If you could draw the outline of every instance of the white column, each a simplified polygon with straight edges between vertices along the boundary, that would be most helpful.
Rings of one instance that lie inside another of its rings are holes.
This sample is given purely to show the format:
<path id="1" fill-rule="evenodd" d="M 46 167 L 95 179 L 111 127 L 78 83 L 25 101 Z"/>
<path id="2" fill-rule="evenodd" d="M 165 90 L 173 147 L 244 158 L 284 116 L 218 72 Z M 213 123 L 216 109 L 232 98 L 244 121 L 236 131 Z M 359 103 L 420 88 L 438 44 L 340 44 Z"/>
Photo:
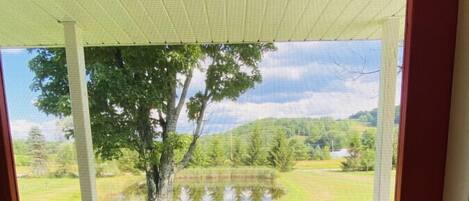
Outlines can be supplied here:
<path id="1" fill-rule="evenodd" d="M 67 64 L 71 104 L 75 138 L 75 142 L 77 153 L 81 195 L 82 201 L 96 201 L 97 199 L 95 175 L 95 164 L 92 144 L 92 140 L 88 102 L 88 98 L 85 69 L 84 51 L 79 38 L 79 33 L 75 24 L 75 22 L 63 22 L 65 37 L 66 60 Z"/>
<path id="2" fill-rule="evenodd" d="M 376 157 L 375 164 L 374 187 L 374 201 L 388 201 L 390 200 L 392 160 L 393 148 L 393 135 L 395 108 L 395 93 L 397 70 L 397 58 L 399 34 L 399 18 L 389 18 L 383 23 L 382 32 L 382 41 L 380 79 L 378 111 L 378 118 L 376 142 Z"/>

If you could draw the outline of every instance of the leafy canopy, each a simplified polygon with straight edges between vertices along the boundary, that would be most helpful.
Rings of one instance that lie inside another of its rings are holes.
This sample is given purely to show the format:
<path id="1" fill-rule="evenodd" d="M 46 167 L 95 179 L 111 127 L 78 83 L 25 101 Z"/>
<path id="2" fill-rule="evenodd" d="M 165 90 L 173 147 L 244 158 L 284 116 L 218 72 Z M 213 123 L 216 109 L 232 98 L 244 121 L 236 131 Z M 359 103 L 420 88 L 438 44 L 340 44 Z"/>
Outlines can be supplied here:
<path id="1" fill-rule="evenodd" d="M 169 146 L 173 149 L 183 149 L 179 137 L 163 140 L 166 124 L 170 121 L 177 122 L 179 114 L 170 108 L 174 107 L 177 97 L 183 97 L 181 90 L 187 87 L 185 81 L 190 80 L 194 69 L 198 68 L 206 74 L 205 81 L 205 89 L 193 92 L 187 103 L 187 117 L 193 121 L 199 121 L 208 102 L 216 102 L 225 99 L 234 100 L 261 80 L 261 76 L 258 66 L 264 52 L 275 50 L 273 44 L 220 44 L 216 45 L 187 45 L 165 46 L 85 48 L 86 68 L 86 75 L 88 88 L 90 113 L 95 151 L 106 159 L 116 158 L 120 156 L 122 147 L 137 151 L 141 156 L 148 151 L 152 152 L 152 157 L 158 157 L 164 148 Z M 65 53 L 64 49 L 36 49 L 37 56 L 31 60 L 29 65 L 35 76 L 31 89 L 40 93 L 35 106 L 45 113 L 61 117 L 69 116 L 71 112 L 69 94 Z"/>

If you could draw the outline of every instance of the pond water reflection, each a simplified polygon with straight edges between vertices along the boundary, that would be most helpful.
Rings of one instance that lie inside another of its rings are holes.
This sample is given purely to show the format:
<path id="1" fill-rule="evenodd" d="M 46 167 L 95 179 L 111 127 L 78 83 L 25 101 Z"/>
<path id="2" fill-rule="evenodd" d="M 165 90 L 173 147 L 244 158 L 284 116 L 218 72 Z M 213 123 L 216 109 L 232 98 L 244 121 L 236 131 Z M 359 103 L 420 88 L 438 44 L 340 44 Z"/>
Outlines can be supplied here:
<path id="1" fill-rule="evenodd" d="M 199 181 L 195 182 L 191 181 L 179 181 L 174 188 L 174 201 L 275 201 L 285 194 L 282 188 L 278 187 L 271 181 L 261 181 L 257 180 L 255 181 L 207 181 L 201 182 Z M 130 187 L 123 193 L 116 197 L 115 201 L 145 201 L 146 197 L 145 187 L 141 182 L 140 184 L 136 184 Z"/>
<path id="2" fill-rule="evenodd" d="M 218 201 L 273 201 L 278 199 L 284 193 L 279 189 L 271 188 L 260 186 L 247 186 L 243 187 L 237 186 L 205 187 L 181 186 L 176 191 L 174 199 L 182 201 Z"/>

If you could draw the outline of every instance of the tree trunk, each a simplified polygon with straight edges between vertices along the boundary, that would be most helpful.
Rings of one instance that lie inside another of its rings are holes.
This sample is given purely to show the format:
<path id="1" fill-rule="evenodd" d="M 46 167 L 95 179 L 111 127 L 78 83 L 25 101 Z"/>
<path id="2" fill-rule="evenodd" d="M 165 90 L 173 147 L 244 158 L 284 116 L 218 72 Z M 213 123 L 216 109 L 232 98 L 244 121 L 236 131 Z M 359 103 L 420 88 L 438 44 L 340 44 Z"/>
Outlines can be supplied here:
<path id="1" fill-rule="evenodd" d="M 155 174 L 155 170 L 151 167 L 148 167 L 146 171 L 146 175 L 147 193 L 147 200 L 150 201 L 156 201 L 157 196 L 157 190 L 158 176 L 159 175 Z"/>
<path id="2" fill-rule="evenodd" d="M 147 201 L 173 201 L 173 188 L 174 176 L 175 172 L 174 171 L 174 167 L 171 163 L 167 165 L 161 165 L 159 171 L 155 171 L 157 170 L 153 169 L 158 167 L 154 167 L 146 171 L 147 195 Z"/>
<path id="3" fill-rule="evenodd" d="M 173 201 L 173 186 L 175 170 L 174 155 L 174 148 L 171 144 L 170 139 L 170 135 L 174 135 L 176 132 L 177 118 L 174 114 L 174 108 L 171 104 L 166 121 L 166 126 L 162 134 L 164 147 L 160 157 L 158 176 L 157 190 L 156 197 L 156 201 Z"/>
<path id="4" fill-rule="evenodd" d="M 168 164 L 167 167 L 162 167 L 162 170 L 160 171 L 159 178 L 159 183 L 156 196 L 157 196 L 156 201 L 173 201 L 173 192 L 174 172 L 174 167 L 172 164 Z"/>
<path id="5" fill-rule="evenodd" d="M 151 161 L 156 150 L 154 144 L 153 137 L 154 137 L 151 131 L 152 127 L 151 126 L 151 122 L 147 119 L 150 114 L 150 109 L 147 107 L 140 107 L 139 110 L 140 120 L 138 124 L 138 130 L 141 144 L 139 152 L 143 156 L 145 164 L 146 181 L 147 189 L 147 201 L 157 201 L 158 193 L 158 187 L 160 182 L 159 177 L 159 168 L 157 164 L 153 161 Z"/>

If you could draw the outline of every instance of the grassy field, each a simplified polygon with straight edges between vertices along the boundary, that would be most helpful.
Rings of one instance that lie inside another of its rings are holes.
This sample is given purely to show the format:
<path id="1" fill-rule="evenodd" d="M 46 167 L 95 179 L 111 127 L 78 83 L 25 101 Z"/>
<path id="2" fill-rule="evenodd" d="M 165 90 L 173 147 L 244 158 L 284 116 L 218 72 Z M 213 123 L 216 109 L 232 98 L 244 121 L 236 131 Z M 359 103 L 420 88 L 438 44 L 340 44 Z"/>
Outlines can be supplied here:
<path id="1" fill-rule="evenodd" d="M 296 165 L 293 171 L 285 173 L 276 173 L 278 178 L 277 182 L 285 189 L 286 193 L 279 201 L 361 201 L 372 200 L 373 172 L 343 172 L 339 171 L 340 165 L 340 160 L 327 160 L 323 161 L 299 161 Z M 77 178 L 19 178 L 20 195 L 21 201 L 80 201 L 79 182 Z M 127 187 L 132 184 L 143 179 L 143 176 L 122 176 L 103 178 L 97 178 L 97 189 L 100 201 L 107 201 Z M 184 174 L 187 176 L 201 170 L 190 170 Z M 209 171 L 219 172 L 216 168 Z"/>
<path id="2" fill-rule="evenodd" d="M 373 176 L 374 172 L 344 172 L 340 171 L 340 160 L 325 160 L 323 161 L 301 161 L 297 163 L 293 171 L 285 173 L 281 173 L 278 179 L 278 182 L 283 185 L 286 190 L 286 195 L 281 198 L 281 201 L 363 201 L 372 200 L 373 186 Z M 393 196 L 394 191 L 391 189 L 391 196 Z M 394 178 L 391 186 L 394 186 Z"/>
<path id="3" fill-rule="evenodd" d="M 281 200 L 284 201 L 361 201 L 372 200 L 373 176 L 373 172 L 359 172 L 346 173 L 329 170 L 296 170 L 288 173 L 281 174 L 279 181 L 281 183 L 285 186 L 287 193 Z"/>
<path id="4" fill-rule="evenodd" d="M 341 162 L 343 161 L 342 159 L 338 159 L 336 160 L 330 160 L 310 161 L 297 161 L 294 167 L 294 169 L 298 170 L 302 170 L 307 169 L 305 170 L 318 169 L 340 169 Z"/>
<path id="5" fill-rule="evenodd" d="M 23 201 L 80 201 L 79 180 L 76 178 L 19 178 L 19 183 L 20 199 Z M 97 178 L 97 189 L 99 197 L 99 200 L 105 201 L 110 200 L 115 195 L 119 193 L 124 189 L 135 182 L 140 181 L 144 177 L 130 176 L 122 176 L 103 178 Z"/>

